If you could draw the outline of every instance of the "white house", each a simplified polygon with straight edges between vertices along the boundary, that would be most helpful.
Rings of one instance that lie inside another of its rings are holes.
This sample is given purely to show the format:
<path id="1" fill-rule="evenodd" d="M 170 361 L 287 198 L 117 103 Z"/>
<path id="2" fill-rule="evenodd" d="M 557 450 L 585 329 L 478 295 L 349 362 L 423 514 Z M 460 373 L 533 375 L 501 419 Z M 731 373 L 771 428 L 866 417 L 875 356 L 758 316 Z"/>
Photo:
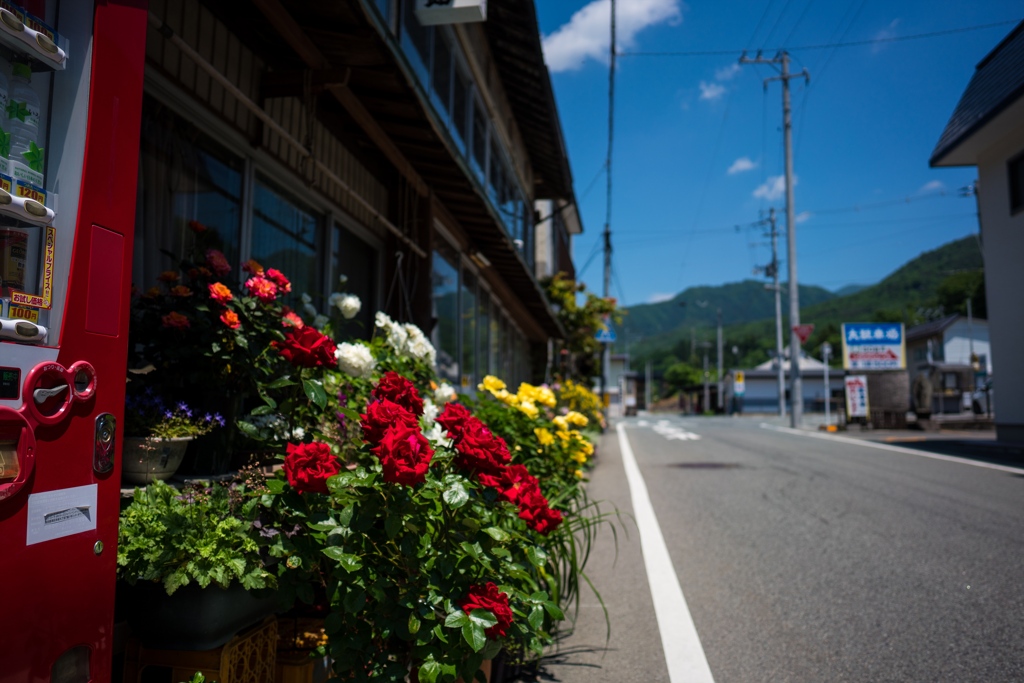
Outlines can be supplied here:
<path id="1" fill-rule="evenodd" d="M 979 63 L 931 156 L 930 166 L 977 166 L 979 179 L 977 190 L 983 252 L 992 362 L 998 365 L 996 430 L 999 440 L 1024 442 L 1024 354 L 1019 351 L 1024 334 L 1024 307 L 1020 304 L 1024 285 L 1024 268 L 1020 265 L 1024 252 L 1024 25 L 1023 21 Z"/>
<path id="2" fill-rule="evenodd" d="M 986 375 L 993 375 L 988 322 L 983 319 L 968 320 L 965 316 L 953 315 L 945 318 L 913 327 L 907 330 L 906 339 L 908 366 L 912 379 L 919 365 L 930 362 L 971 365 L 977 362 L 977 371 Z"/>
<path id="3" fill-rule="evenodd" d="M 748 413 L 775 413 L 778 409 L 778 395 L 777 363 L 775 359 L 771 359 L 750 370 L 734 369 L 727 372 L 725 384 L 725 406 Z M 824 412 L 826 392 L 824 381 L 824 363 L 801 352 L 799 363 L 802 381 L 803 405 L 805 412 Z M 829 381 L 833 409 L 838 405 L 843 405 L 843 379 L 844 371 L 840 368 L 830 368 Z M 785 379 L 785 396 L 787 415 L 789 410 L 790 363 L 787 347 L 783 364 Z M 741 401 L 733 394 L 738 371 L 744 373 L 744 394 Z"/>

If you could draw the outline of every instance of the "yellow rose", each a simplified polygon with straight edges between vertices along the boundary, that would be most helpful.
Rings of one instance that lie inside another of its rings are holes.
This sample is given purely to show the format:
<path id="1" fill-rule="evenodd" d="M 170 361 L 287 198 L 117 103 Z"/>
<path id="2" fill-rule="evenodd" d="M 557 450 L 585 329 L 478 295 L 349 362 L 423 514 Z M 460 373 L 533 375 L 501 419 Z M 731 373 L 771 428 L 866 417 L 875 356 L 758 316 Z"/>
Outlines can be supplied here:
<path id="1" fill-rule="evenodd" d="M 553 422 L 557 428 L 561 432 L 567 432 L 569 428 L 568 422 L 564 416 L 557 416 L 553 418 Z"/>
<path id="2" fill-rule="evenodd" d="M 548 387 L 538 387 L 536 390 L 535 402 L 550 408 L 554 408 L 557 402 L 555 394 Z"/>
<path id="3" fill-rule="evenodd" d="M 589 421 L 587 417 L 576 411 L 569 411 L 564 418 L 571 424 L 578 427 L 582 427 L 587 425 Z"/>
<path id="4" fill-rule="evenodd" d="M 584 464 L 587 459 L 587 455 L 582 451 L 576 451 L 571 455 L 571 459 L 576 462 L 580 464 Z"/>
<path id="5" fill-rule="evenodd" d="M 521 401 L 517 407 L 521 411 L 532 419 L 538 417 L 539 411 L 532 401 L 525 400 L 527 401 Z"/>
<path id="6" fill-rule="evenodd" d="M 584 473 L 581 469 L 577 469 L 574 473 L 577 478 L 581 479 L 584 477 Z"/>
<path id="7" fill-rule="evenodd" d="M 537 437 L 540 444 L 545 447 L 553 445 L 555 441 L 554 437 L 548 429 L 544 428 L 535 428 L 534 432 Z"/>
<path id="8" fill-rule="evenodd" d="M 482 383 L 478 386 L 481 390 L 485 389 L 493 393 L 501 391 L 506 389 L 506 384 L 496 377 L 492 375 L 484 376 Z"/>

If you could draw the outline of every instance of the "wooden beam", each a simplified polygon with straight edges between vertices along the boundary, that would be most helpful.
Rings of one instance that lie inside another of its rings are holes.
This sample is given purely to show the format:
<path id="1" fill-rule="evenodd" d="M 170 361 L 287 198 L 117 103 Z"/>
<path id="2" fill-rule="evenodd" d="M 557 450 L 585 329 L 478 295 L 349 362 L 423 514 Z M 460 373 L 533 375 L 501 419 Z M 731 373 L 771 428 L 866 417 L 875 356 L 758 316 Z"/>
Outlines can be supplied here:
<path id="1" fill-rule="evenodd" d="M 341 104 L 372 141 L 410 183 L 422 197 L 429 193 L 427 184 L 386 133 L 376 122 L 373 116 L 348 87 L 337 85 L 328 85 L 327 89 Z M 327 70 L 333 67 L 279 0 L 251 0 L 285 41 L 310 68 Z"/>

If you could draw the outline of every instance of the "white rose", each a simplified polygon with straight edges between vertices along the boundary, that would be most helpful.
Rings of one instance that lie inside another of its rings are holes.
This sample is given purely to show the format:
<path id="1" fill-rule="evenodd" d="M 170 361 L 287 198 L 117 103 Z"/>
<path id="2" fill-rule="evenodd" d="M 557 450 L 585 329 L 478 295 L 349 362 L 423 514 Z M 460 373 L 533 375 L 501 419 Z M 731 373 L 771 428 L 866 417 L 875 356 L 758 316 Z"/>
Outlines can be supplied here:
<path id="1" fill-rule="evenodd" d="M 361 301 L 357 296 L 349 294 L 342 297 L 336 305 L 337 305 L 345 319 L 352 319 L 361 310 Z"/>
<path id="2" fill-rule="evenodd" d="M 391 322 L 387 329 L 388 337 L 388 344 L 393 348 L 396 353 L 404 355 L 408 353 L 408 334 L 403 326 L 397 323 Z"/>
<path id="3" fill-rule="evenodd" d="M 361 344 L 345 343 L 339 344 L 335 353 L 340 371 L 352 376 L 364 378 L 370 376 L 376 366 L 376 362 L 369 348 Z"/>
<path id="4" fill-rule="evenodd" d="M 313 326 L 321 331 L 329 322 L 329 318 L 321 314 L 316 314 L 313 321 Z"/>
<path id="5" fill-rule="evenodd" d="M 442 405 L 451 401 L 453 396 L 455 393 L 451 385 L 443 382 L 434 392 L 434 401 L 438 404 Z"/>
<path id="6" fill-rule="evenodd" d="M 329 295 L 328 302 L 328 307 L 340 307 L 340 303 L 344 295 L 338 292 L 334 292 Z"/>
<path id="7" fill-rule="evenodd" d="M 301 294 L 301 299 L 302 303 L 306 304 L 310 304 L 312 302 L 312 298 L 309 294 L 305 292 Z"/>
<path id="8" fill-rule="evenodd" d="M 447 440 L 444 430 L 441 425 L 435 422 L 428 428 L 423 429 L 422 432 L 426 439 L 437 447 L 444 444 Z"/>
<path id="9" fill-rule="evenodd" d="M 315 306 L 310 303 L 306 302 L 303 305 L 303 310 L 308 316 L 313 317 L 317 316 L 319 313 Z"/>
<path id="10" fill-rule="evenodd" d="M 434 423 L 439 413 L 439 410 L 436 404 L 428 398 L 423 400 L 423 412 L 422 416 L 425 422 L 428 426 Z"/>
<path id="11" fill-rule="evenodd" d="M 305 429 L 301 427 L 295 427 L 292 431 L 292 438 L 297 441 L 301 441 L 305 435 Z"/>

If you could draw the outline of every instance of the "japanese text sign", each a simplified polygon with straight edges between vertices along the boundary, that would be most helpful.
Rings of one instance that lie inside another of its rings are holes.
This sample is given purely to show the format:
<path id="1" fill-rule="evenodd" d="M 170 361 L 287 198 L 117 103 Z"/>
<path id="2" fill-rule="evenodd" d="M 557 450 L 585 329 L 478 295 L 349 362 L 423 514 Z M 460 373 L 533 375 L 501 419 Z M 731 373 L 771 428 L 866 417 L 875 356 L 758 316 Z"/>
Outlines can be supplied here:
<path id="1" fill-rule="evenodd" d="M 904 331 L 902 323 L 843 323 L 842 330 L 843 368 L 849 370 L 897 370 L 906 368 Z"/>

